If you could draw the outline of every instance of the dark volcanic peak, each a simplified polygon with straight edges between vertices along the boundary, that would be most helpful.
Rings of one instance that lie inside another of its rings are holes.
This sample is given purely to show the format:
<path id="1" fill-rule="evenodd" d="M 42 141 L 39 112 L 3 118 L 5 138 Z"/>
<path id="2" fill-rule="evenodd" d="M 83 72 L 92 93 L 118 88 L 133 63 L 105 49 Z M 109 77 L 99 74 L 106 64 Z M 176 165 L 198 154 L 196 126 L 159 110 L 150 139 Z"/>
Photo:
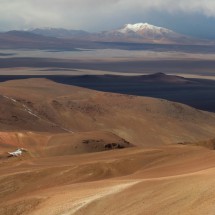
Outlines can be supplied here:
<path id="1" fill-rule="evenodd" d="M 187 83 L 191 82 L 191 81 L 183 77 L 174 75 L 168 75 L 164 73 L 156 73 L 152 74 L 146 75 L 141 76 L 141 79 L 148 82 L 158 82 L 175 83 Z"/>
<path id="2" fill-rule="evenodd" d="M 129 77 L 131 76 L 123 76 L 107 75 L 103 76 L 107 79 L 117 79 L 115 78 L 123 79 L 121 78 L 127 79 L 131 79 L 132 81 L 137 80 L 135 81 L 146 82 L 150 82 L 167 83 L 174 83 L 178 84 L 183 83 L 193 83 L 192 81 L 183 77 L 174 75 L 170 75 L 163 73 L 159 72 L 159 73 L 150 74 L 146 75 L 135 76 Z M 97 77 L 99 77 L 98 75 Z M 88 77 L 89 79 L 89 76 Z"/>
<path id="3" fill-rule="evenodd" d="M 111 83 L 118 82 L 124 82 L 129 81 L 133 83 L 138 83 L 140 84 L 146 82 L 157 83 L 178 84 L 197 83 L 183 77 L 174 75 L 170 75 L 163 73 L 159 72 L 161 73 L 157 73 L 145 75 L 129 76 L 112 75 L 106 74 L 108 75 L 87 75 L 75 76 L 74 75 L 73 80 L 79 81 L 81 83 L 90 83 L 94 82 L 99 83 L 107 82 Z"/>

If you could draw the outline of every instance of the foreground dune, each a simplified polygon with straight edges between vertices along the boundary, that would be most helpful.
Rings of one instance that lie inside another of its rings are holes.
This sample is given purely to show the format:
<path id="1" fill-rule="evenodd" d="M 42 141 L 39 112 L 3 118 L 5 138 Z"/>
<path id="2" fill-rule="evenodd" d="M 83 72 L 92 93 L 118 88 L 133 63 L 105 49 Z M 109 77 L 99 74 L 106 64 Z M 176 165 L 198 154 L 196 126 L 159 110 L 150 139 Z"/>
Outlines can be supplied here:
<path id="1" fill-rule="evenodd" d="M 215 114 L 203 112 L 181 104 L 156 99 L 98 92 L 77 87 L 62 85 L 43 79 L 30 79 L 28 80 L 11 81 L 0 84 L 0 190 L 0 214 L 7 215 L 34 214 L 32 215 L 109 214 L 128 215 L 132 214 L 161 215 L 191 215 L 214 214 L 215 209 L 214 202 L 215 155 L 214 148 L 215 126 Z M 8 153 L 18 148 L 26 149 L 20 157 L 10 157 Z"/>
<path id="2" fill-rule="evenodd" d="M 1 193 L 0 214 L 112 214 L 158 214 L 213 214 L 214 208 L 213 200 L 214 192 L 213 186 L 214 182 L 215 159 L 214 152 L 199 147 L 177 146 L 166 146 L 164 147 L 148 149 L 133 148 L 117 151 L 87 154 L 76 156 L 65 156 L 42 158 L 27 160 L 19 158 L 5 162 L 0 170 L 1 176 L 0 181 Z"/>

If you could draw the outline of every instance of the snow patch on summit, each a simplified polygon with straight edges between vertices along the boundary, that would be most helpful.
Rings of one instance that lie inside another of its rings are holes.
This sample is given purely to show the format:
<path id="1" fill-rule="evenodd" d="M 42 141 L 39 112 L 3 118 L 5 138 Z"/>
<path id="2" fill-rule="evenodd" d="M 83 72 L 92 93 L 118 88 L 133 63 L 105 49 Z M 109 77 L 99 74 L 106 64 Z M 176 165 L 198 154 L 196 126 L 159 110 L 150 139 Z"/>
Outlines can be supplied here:
<path id="1" fill-rule="evenodd" d="M 169 32 L 171 31 L 165 28 L 159 27 L 152 25 L 151 25 L 147 23 L 137 23 L 135 24 L 126 24 L 123 28 L 118 30 L 119 32 L 124 33 L 131 32 L 129 31 L 138 32 L 143 30 L 158 31 L 164 31 Z"/>

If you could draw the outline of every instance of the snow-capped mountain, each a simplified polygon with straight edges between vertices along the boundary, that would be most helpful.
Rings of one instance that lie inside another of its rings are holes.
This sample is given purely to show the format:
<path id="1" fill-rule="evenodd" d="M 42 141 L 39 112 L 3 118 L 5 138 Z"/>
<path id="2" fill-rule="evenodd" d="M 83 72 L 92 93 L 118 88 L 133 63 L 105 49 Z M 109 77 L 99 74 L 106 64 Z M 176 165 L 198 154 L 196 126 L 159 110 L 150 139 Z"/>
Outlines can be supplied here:
<path id="1" fill-rule="evenodd" d="M 173 38 L 182 37 L 182 35 L 180 35 L 173 31 L 168 29 L 151 25 L 147 23 L 139 23 L 135 24 L 126 24 L 123 28 L 116 30 L 119 32 L 129 36 L 135 36 L 141 38 L 152 40 L 157 40 Z"/>
<path id="2" fill-rule="evenodd" d="M 147 31 L 152 31 L 157 33 L 164 32 L 168 33 L 170 32 L 174 32 L 170 30 L 165 28 L 154 26 L 147 23 L 137 23 L 135 24 L 128 24 L 124 25 L 124 27 L 118 30 L 119 32 L 124 33 L 135 32 L 137 33 Z"/>
<path id="3" fill-rule="evenodd" d="M 137 23 L 135 24 L 127 24 L 125 25 L 121 28 L 111 31 L 103 33 L 104 34 L 110 36 L 108 37 L 112 36 L 112 39 L 120 39 L 121 41 L 140 42 L 165 43 L 175 43 L 179 42 L 180 43 L 184 41 L 184 40 L 188 40 L 191 39 L 190 37 L 183 35 L 177 33 L 171 30 L 165 28 L 159 27 L 145 23 Z"/>

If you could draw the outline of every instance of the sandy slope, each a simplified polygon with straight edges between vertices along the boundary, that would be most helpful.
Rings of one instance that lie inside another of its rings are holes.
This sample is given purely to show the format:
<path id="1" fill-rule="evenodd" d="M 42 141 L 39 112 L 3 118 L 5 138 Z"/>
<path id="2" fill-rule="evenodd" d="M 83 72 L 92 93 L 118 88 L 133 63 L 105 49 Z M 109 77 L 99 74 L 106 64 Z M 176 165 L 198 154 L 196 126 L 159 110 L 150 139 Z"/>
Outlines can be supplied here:
<path id="1" fill-rule="evenodd" d="M 106 214 L 119 214 L 126 215 L 135 214 L 158 215 L 192 215 L 214 214 L 215 151 L 208 149 L 214 149 L 215 114 L 203 112 L 181 104 L 156 99 L 98 92 L 81 88 L 63 85 L 42 79 L 31 79 L 29 80 L 11 81 L 0 84 L 0 215 L 12 215 L 31 214 L 35 215 Z M 27 149 L 23 156 L 9 158 L 7 152 L 22 147 Z"/>
<path id="2" fill-rule="evenodd" d="M 136 145 L 149 146 L 153 145 L 183 142 L 188 142 L 204 140 L 210 138 L 214 138 L 215 116 L 214 114 L 204 112 L 188 107 L 188 106 L 162 100 L 143 97 L 128 96 L 124 95 L 99 92 L 82 88 L 59 84 L 43 79 L 29 79 L 27 80 L 8 81 L 0 84 L 0 101 L 1 103 L 0 130 L 5 131 L 20 131 L 27 130 L 41 132 L 83 132 L 99 130 L 105 130 L 113 133 Z"/>
<path id="3" fill-rule="evenodd" d="M 50 133 L 20 132 L 0 132 L 0 153 L 0 158 L 4 160 L 7 159 L 7 154 L 6 152 L 15 150 L 17 148 L 24 148 L 28 151 L 24 154 L 29 157 L 37 157 L 62 156 L 76 154 L 105 151 L 117 149 L 121 149 L 134 146 L 132 144 L 125 140 L 112 133 L 103 131 L 91 131 L 93 132 L 61 133 Z"/>
<path id="4" fill-rule="evenodd" d="M 205 214 L 213 214 L 214 206 L 213 202 L 214 198 L 214 191 L 213 187 L 214 181 L 215 156 L 213 151 L 203 149 L 199 147 L 177 146 L 166 146 L 161 148 L 147 149 L 134 148 L 117 151 L 90 154 L 86 154 L 79 156 L 69 156 L 34 159 L 29 161 L 24 160 L 17 162 L 11 161 L 0 168 L 0 173 L 1 197 L 0 210 L 1 214 L 114 214 L 155 214 Z"/>

